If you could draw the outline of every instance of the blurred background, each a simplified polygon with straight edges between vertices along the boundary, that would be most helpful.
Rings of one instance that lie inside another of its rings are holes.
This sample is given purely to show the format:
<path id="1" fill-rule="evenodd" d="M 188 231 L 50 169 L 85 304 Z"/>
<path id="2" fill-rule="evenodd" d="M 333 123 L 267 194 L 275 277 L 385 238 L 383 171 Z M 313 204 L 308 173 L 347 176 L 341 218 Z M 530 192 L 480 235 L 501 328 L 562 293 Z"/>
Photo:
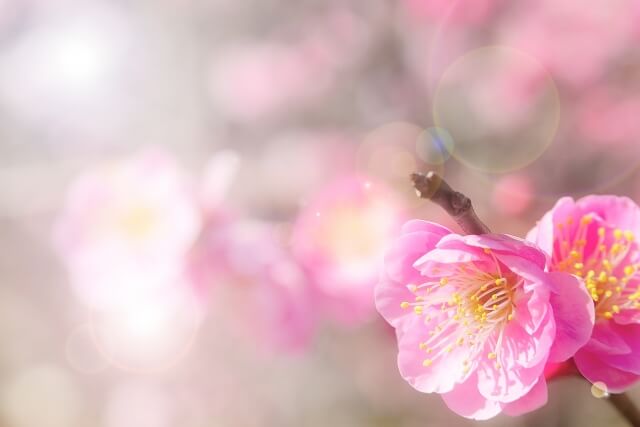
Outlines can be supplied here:
<path id="1" fill-rule="evenodd" d="M 416 198 L 407 177 L 413 171 L 436 170 L 472 198 L 480 216 L 495 231 L 523 236 L 559 196 L 610 193 L 639 198 L 640 126 L 640 3 L 636 0 L 340 0 L 0 0 L 0 425 L 8 427 L 426 426 L 474 424 L 448 411 L 438 396 L 416 393 L 398 375 L 394 334 L 375 312 L 372 292 L 382 251 L 407 218 L 423 218 L 454 226 L 439 208 Z M 549 405 L 520 419 L 501 416 L 484 424 L 490 426 L 624 425 L 607 403 L 591 396 L 589 383 L 565 378 L 551 384 Z M 630 393 L 640 403 L 640 391 Z"/>

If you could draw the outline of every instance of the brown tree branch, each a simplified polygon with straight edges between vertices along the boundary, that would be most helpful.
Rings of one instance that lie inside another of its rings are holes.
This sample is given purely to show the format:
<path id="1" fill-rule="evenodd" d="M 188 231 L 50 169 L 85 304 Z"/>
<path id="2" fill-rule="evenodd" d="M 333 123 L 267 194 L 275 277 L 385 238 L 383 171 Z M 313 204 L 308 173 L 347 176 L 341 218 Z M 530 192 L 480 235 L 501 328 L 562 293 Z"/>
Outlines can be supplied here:
<path id="1" fill-rule="evenodd" d="M 640 427 L 640 412 L 628 395 L 624 393 L 619 394 L 611 394 L 607 399 L 628 422 L 631 426 L 636 427 Z"/>
<path id="2" fill-rule="evenodd" d="M 416 173 L 411 174 L 411 179 L 419 197 L 431 200 L 443 208 L 459 225 L 465 233 L 477 235 L 490 233 L 489 229 L 477 216 L 474 210 L 470 199 L 462 193 L 453 190 L 436 172 L 431 171 L 426 174 Z"/>

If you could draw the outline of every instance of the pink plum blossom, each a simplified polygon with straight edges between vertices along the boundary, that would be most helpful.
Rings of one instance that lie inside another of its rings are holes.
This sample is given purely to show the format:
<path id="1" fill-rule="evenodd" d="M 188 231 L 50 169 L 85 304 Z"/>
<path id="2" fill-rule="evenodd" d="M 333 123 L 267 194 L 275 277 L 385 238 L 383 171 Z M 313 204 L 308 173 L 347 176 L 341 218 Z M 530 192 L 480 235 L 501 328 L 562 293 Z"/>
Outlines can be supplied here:
<path id="1" fill-rule="evenodd" d="M 192 276 L 200 289 L 210 289 L 214 296 L 217 313 L 223 313 L 223 321 L 227 323 L 232 333 L 240 336 L 257 347 L 271 351 L 300 351 L 307 348 L 313 335 L 315 323 L 315 315 L 311 307 L 312 302 L 309 281 L 303 270 L 295 263 L 285 249 L 274 225 L 252 220 L 233 220 L 227 218 L 224 222 L 207 227 L 194 251 L 192 259 Z"/>
<path id="2" fill-rule="evenodd" d="M 639 246 L 635 236 L 640 232 L 640 208 L 629 198 L 610 196 L 589 196 L 575 201 L 570 198 L 561 198 L 529 234 L 528 239 L 538 244 L 549 256 L 549 270 L 572 273 L 581 279 L 584 288 L 588 290 L 593 302 L 596 320 L 591 339 L 574 357 L 576 367 L 585 378 L 594 383 L 600 381 L 606 384 L 609 391 L 616 392 L 624 391 L 640 377 L 640 283 L 638 271 L 640 259 Z"/>
<path id="3" fill-rule="evenodd" d="M 386 246 L 396 235 L 404 218 L 402 204 L 381 184 L 360 176 L 347 176 L 336 181 L 322 190 L 313 198 L 299 215 L 292 232 L 292 251 L 297 260 L 309 271 L 314 281 L 318 296 L 329 315 L 346 324 L 355 324 L 366 319 L 374 312 L 373 289 L 378 277 L 378 268 Z"/>
<path id="4" fill-rule="evenodd" d="M 184 261 L 201 228 L 200 213 L 188 182 L 169 154 L 156 149 L 149 149 L 127 159 L 100 166 L 81 175 L 72 185 L 55 229 L 56 243 L 70 272 L 73 284 L 82 300 L 93 306 L 107 304 L 150 284 L 167 282 L 167 278 L 180 276 L 184 266 Z"/>
<path id="5" fill-rule="evenodd" d="M 576 277 L 563 273 L 545 273 L 545 254 L 532 244 L 512 236 L 491 234 L 461 236 L 440 225 L 415 219 L 405 225 L 399 238 L 386 253 L 382 278 L 376 289 L 376 304 L 379 311 L 396 330 L 399 348 L 398 364 L 402 377 L 418 391 L 441 394 L 447 406 L 455 412 L 468 418 L 487 419 L 501 412 L 516 415 L 536 409 L 546 403 L 547 393 L 544 371 L 547 362 L 560 362 L 569 358 L 590 338 L 593 322 L 593 309 L 589 296 Z"/>

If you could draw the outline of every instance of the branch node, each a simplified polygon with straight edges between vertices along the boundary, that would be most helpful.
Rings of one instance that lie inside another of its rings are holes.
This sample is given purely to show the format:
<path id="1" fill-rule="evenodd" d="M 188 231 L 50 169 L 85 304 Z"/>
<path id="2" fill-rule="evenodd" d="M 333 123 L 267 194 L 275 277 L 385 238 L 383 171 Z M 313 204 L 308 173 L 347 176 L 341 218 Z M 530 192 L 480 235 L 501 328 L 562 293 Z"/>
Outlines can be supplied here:
<path id="1" fill-rule="evenodd" d="M 437 173 L 431 171 L 426 174 L 416 173 L 411 173 L 411 179 L 417 194 L 421 198 L 428 199 L 441 206 L 460 226 L 466 234 L 486 234 L 491 232 L 488 228 L 477 216 L 472 206 L 471 200 L 463 194 L 452 189 Z"/>

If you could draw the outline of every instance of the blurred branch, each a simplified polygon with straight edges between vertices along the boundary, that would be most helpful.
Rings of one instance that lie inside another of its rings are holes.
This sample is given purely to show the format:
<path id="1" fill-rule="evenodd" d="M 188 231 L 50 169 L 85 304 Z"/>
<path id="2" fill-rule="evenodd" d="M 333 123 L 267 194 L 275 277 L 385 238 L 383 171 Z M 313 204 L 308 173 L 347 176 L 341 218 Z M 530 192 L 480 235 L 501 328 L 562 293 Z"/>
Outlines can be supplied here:
<path id="1" fill-rule="evenodd" d="M 624 393 L 607 395 L 606 400 L 621 414 L 623 418 L 627 420 L 630 425 L 634 427 L 640 427 L 640 411 L 630 398 Z M 583 378 L 577 369 L 572 358 L 569 361 L 560 363 L 559 368 L 550 374 L 544 373 L 548 383 L 549 382 L 564 377 L 572 376 L 574 375 Z M 606 394 L 606 389 L 601 391 Z M 585 379 L 590 384 L 592 383 Z"/>
<path id="2" fill-rule="evenodd" d="M 489 229 L 477 216 L 473 208 L 471 200 L 463 194 L 452 189 L 443 178 L 431 170 L 428 174 L 415 173 L 411 174 L 411 179 L 419 197 L 431 200 L 440 206 L 455 220 L 465 233 L 470 234 L 483 234 L 490 233 Z"/>
<path id="3" fill-rule="evenodd" d="M 626 393 L 619 394 L 611 394 L 607 399 L 618 411 L 629 423 L 632 427 L 640 427 L 640 412 L 636 406 Z"/>

